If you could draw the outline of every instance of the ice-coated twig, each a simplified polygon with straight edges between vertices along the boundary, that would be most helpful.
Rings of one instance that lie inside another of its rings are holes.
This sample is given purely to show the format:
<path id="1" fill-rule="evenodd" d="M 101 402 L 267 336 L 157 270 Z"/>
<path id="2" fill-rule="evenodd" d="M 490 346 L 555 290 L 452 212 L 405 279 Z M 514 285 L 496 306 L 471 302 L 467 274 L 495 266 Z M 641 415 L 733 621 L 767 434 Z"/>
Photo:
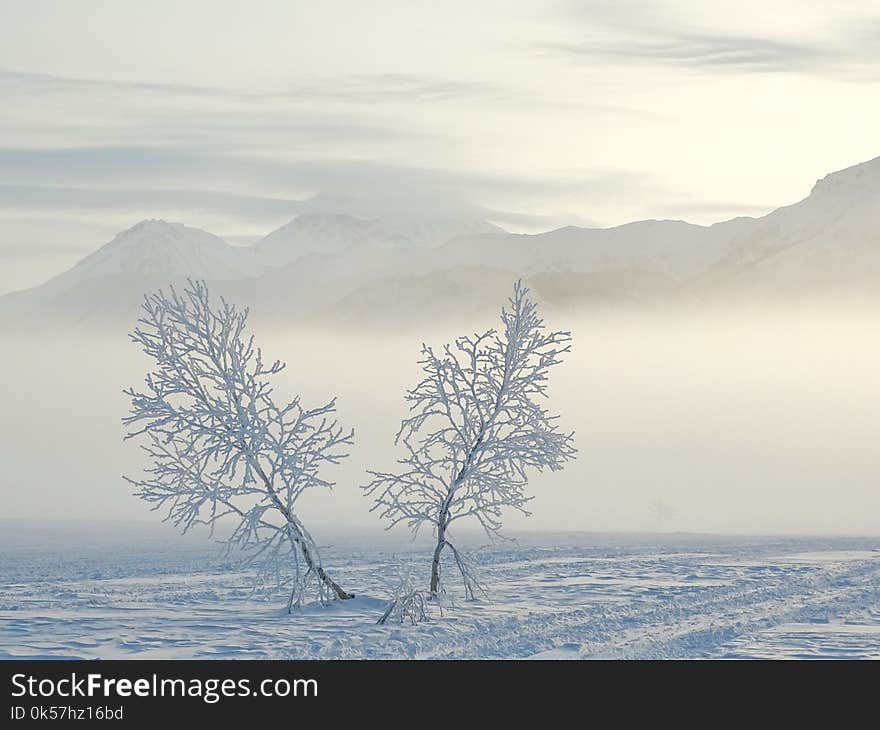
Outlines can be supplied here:
<path id="1" fill-rule="evenodd" d="M 397 568 L 398 582 L 396 589 L 384 613 L 376 623 L 382 625 L 391 622 L 403 624 L 408 622 L 413 625 L 429 620 L 427 609 L 427 603 L 424 593 L 416 588 L 412 577 L 412 573 L 409 565 L 399 564 Z"/>

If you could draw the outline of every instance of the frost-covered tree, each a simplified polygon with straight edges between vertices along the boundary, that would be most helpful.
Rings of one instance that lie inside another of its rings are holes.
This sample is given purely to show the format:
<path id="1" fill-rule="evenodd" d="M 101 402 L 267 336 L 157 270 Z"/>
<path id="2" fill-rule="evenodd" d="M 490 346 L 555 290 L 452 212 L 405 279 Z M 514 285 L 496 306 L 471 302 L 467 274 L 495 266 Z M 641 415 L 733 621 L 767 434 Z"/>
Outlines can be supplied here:
<path id="1" fill-rule="evenodd" d="M 182 294 L 172 289 L 146 295 L 136 330 L 129 336 L 155 362 L 142 391 L 132 388 L 124 391 L 131 399 L 130 413 L 122 421 L 129 430 L 125 438 L 144 437 L 142 447 L 150 459 L 142 479 L 125 479 L 135 486 L 138 495 L 185 532 L 195 524 L 214 526 L 226 517 L 233 527 L 226 548 L 242 548 L 256 567 L 259 580 L 292 581 L 289 608 L 313 586 L 321 600 L 352 597 L 325 572 L 315 542 L 297 515 L 295 502 L 307 490 L 334 486 L 322 474 L 323 468 L 347 456 L 345 448 L 353 442 L 353 432 L 342 429 L 334 418 L 335 399 L 315 408 L 305 408 L 298 397 L 287 403 L 276 403 L 271 380 L 286 366 L 278 360 L 267 365 L 246 328 L 248 309 L 240 310 L 223 299 L 213 308 L 205 282 L 189 282 Z"/>
<path id="2" fill-rule="evenodd" d="M 526 287 L 518 281 L 508 307 L 501 310 L 502 329 L 459 338 L 438 353 L 428 346 L 422 346 L 424 379 L 405 395 L 412 415 L 404 420 L 395 440 L 406 452 L 396 472 L 368 472 L 375 478 L 362 488 L 375 499 L 374 509 L 393 526 L 404 522 L 417 534 L 422 525 L 430 524 L 436 537 L 430 576 L 429 593 L 435 597 L 441 590 L 442 556 L 448 547 L 463 579 L 468 598 L 479 587 L 470 563 L 450 539 L 450 526 L 461 519 L 475 519 L 491 538 L 499 535 L 504 508 L 513 508 L 528 515 L 526 487 L 528 469 L 557 471 L 576 454 L 572 435 L 558 431 L 556 421 L 539 402 L 546 394 L 548 372 L 570 348 L 571 333 L 546 330 Z"/>

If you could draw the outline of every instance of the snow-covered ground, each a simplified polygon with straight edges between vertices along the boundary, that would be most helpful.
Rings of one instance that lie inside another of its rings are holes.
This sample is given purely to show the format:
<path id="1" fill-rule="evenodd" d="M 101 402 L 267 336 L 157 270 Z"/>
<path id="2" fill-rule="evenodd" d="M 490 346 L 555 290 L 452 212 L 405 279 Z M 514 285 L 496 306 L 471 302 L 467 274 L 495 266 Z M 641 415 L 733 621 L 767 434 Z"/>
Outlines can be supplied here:
<path id="1" fill-rule="evenodd" d="M 139 658 L 641 658 L 682 657 L 751 658 L 880 658 L 880 538 L 752 538 L 675 535 L 615 535 L 532 533 L 478 552 L 482 577 L 492 595 L 477 602 L 462 602 L 420 626 L 376 626 L 376 621 L 395 582 L 395 564 L 399 558 L 426 572 L 429 566 L 425 546 L 368 537 L 339 539 L 324 551 L 324 562 L 343 586 L 358 593 L 358 598 L 327 607 L 311 606 L 287 616 L 281 597 L 263 601 L 251 594 L 248 574 L 201 540 L 184 540 L 158 528 L 128 530 L 125 539 L 93 529 L 90 541 L 33 531 L 4 535 L 0 552 L 0 658 L 31 657 Z"/>

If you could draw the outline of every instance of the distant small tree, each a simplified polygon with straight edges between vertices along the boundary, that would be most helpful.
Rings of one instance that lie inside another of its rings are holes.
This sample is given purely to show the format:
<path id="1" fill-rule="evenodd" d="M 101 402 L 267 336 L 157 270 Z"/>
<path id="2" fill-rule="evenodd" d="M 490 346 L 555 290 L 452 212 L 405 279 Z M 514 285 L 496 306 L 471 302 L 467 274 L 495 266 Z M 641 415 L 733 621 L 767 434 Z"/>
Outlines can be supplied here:
<path id="1" fill-rule="evenodd" d="M 393 472 L 369 471 L 374 479 L 362 488 L 375 499 L 374 509 L 393 526 L 403 521 L 413 530 L 414 537 L 424 524 L 432 525 L 436 538 L 428 590 L 433 598 L 441 591 L 442 554 L 448 547 L 463 578 L 466 596 L 472 598 L 479 585 L 469 561 L 450 540 L 450 527 L 455 521 L 473 517 L 492 538 L 501 530 L 503 510 L 508 506 L 528 515 L 526 489 L 528 468 L 558 470 L 576 455 L 572 435 L 559 432 L 553 417 L 537 401 L 546 394 L 548 372 L 570 348 L 570 332 L 547 332 L 526 287 L 518 281 L 508 308 L 501 309 L 502 330 L 458 338 L 439 354 L 426 345 L 422 346 L 424 379 L 405 395 L 412 415 L 404 420 L 394 442 L 403 446 L 407 454 L 398 462 L 403 468 Z"/>
<path id="2" fill-rule="evenodd" d="M 657 521 L 657 532 L 663 532 L 664 521 L 674 516 L 674 510 L 661 498 L 659 498 L 651 504 L 651 510 Z"/>
<path id="3" fill-rule="evenodd" d="M 173 288 L 145 296 L 143 315 L 131 337 L 155 363 L 155 369 L 147 375 L 143 392 L 132 388 L 124 391 L 131 399 L 130 413 L 122 422 L 131 429 L 124 438 L 147 437 L 142 447 L 152 462 L 141 479 L 127 479 L 142 499 L 167 512 L 166 517 L 185 532 L 195 524 L 210 525 L 212 535 L 218 522 L 228 517 L 235 526 L 227 542 L 227 549 L 242 548 L 257 568 L 259 580 L 293 581 L 288 608 L 301 601 L 309 585 L 314 585 L 321 600 L 352 598 L 324 571 L 315 542 L 295 512 L 296 500 L 308 489 L 334 486 L 320 474 L 325 465 L 337 463 L 346 456 L 345 447 L 353 443 L 353 432 L 342 429 L 333 418 L 335 400 L 308 410 L 297 397 L 285 404 L 276 404 L 270 380 L 286 366 L 278 360 L 267 366 L 246 330 L 247 313 L 223 300 L 213 309 L 206 283 L 191 280 L 181 295 Z"/>

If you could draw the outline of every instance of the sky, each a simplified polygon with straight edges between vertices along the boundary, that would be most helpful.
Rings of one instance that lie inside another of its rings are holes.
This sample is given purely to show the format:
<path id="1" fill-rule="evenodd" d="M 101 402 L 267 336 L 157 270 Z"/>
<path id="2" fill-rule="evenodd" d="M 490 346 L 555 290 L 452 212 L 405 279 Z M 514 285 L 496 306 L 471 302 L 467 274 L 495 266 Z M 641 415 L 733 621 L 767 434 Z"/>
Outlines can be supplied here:
<path id="1" fill-rule="evenodd" d="M 646 218 L 675 218 L 705 224 L 739 215 L 758 215 L 805 197 L 818 177 L 880 155 L 880 1 L 851 0 L 843 6 L 818 0 L 533 1 L 511 2 L 298 2 L 293 0 L 108 2 L 32 0 L 0 3 L 0 293 L 39 284 L 144 217 L 160 217 L 202 227 L 237 243 L 253 241 L 295 216 L 298 201 L 317 194 L 380 197 L 387 207 L 420 214 L 455 211 L 486 217 L 513 231 L 538 231 L 569 224 L 608 226 Z"/>

